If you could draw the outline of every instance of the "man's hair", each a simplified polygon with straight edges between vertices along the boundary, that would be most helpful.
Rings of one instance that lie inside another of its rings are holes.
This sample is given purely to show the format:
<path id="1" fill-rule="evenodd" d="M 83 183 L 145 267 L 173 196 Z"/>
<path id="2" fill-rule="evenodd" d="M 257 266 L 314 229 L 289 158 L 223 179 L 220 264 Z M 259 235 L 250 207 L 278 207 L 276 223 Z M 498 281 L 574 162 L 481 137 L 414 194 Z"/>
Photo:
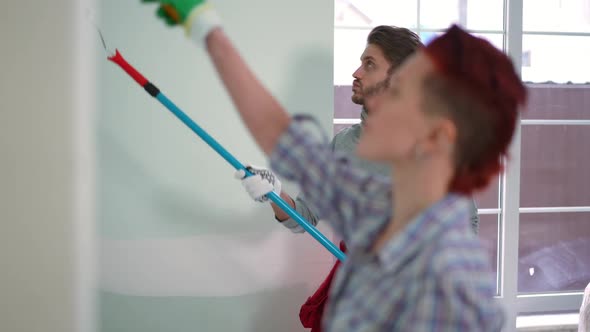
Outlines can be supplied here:
<path id="1" fill-rule="evenodd" d="M 424 111 L 441 113 L 451 119 L 457 127 L 457 139 L 454 158 L 455 173 L 448 191 L 468 194 L 486 187 L 492 178 L 502 170 L 508 147 L 512 139 L 518 119 L 518 114 L 526 102 L 526 88 L 516 73 L 512 63 L 506 55 L 485 40 L 472 36 L 454 24 L 447 32 L 433 41 L 425 48 L 425 52 L 435 65 L 435 72 L 426 77 L 423 84 L 425 90 Z"/>
<path id="2" fill-rule="evenodd" d="M 389 71 L 390 75 L 392 71 L 417 50 L 423 46 L 418 35 L 408 29 L 399 27 L 385 25 L 381 25 L 372 29 L 367 38 L 367 44 L 371 44 L 380 48 L 390 65 Z"/>

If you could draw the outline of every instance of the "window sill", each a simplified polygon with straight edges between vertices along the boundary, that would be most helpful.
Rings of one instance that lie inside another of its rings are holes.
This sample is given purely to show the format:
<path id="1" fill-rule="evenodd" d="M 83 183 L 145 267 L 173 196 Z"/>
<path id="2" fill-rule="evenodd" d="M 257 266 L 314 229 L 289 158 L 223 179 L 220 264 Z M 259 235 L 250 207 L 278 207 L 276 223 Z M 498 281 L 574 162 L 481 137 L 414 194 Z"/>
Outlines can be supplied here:
<path id="1" fill-rule="evenodd" d="M 569 314 L 538 315 L 524 316 L 519 316 L 516 323 L 518 331 L 527 332 L 577 332 L 578 328 L 579 313 L 573 313 Z"/>

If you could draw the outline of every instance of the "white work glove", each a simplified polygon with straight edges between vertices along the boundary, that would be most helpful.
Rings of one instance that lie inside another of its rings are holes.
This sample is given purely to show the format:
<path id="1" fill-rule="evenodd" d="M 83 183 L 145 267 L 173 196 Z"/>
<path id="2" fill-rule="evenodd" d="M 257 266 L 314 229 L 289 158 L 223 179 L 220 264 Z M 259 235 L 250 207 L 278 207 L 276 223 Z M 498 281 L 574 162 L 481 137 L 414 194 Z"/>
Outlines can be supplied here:
<path id="1" fill-rule="evenodd" d="M 261 167 L 250 165 L 246 167 L 253 175 L 245 178 L 246 174 L 244 170 L 239 170 L 235 172 L 235 177 L 241 180 L 243 186 L 252 199 L 258 202 L 266 202 L 270 199 L 265 195 L 273 191 L 279 196 L 281 192 L 281 183 L 274 173 L 268 169 Z"/>

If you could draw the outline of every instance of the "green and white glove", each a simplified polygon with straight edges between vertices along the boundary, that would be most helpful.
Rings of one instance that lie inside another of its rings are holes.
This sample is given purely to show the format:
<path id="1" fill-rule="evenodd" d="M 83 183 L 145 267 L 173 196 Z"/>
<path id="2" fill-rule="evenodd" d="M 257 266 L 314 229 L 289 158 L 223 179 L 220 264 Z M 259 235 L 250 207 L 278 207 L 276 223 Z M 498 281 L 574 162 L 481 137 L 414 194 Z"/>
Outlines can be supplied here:
<path id="1" fill-rule="evenodd" d="M 169 26 L 180 25 L 184 26 L 187 36 L 201 46 L 205 46 L 205 41 L 208 34 L 215 28 L 221 26 L 221 21 L 212 5 L 205 0 L 140 0 L 144 3 L 151 3 L 158 2 L 160 5 L 157 11 L 157 16 L 163 19 Z"/>

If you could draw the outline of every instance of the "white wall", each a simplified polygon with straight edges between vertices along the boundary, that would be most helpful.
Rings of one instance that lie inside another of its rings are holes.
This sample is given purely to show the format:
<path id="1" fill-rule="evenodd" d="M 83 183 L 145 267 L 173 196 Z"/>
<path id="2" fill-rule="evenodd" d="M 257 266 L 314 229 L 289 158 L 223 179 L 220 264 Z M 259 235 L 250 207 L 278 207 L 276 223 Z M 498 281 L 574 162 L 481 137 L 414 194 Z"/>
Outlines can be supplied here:
<path id="1" fill-rule="evenodd" d="M 299 307 L 326 275 L 333 262 L 332 256 L 308 235 L 293 235 L 275 222 L 268 206 L 252 203 L 233 176 L 233 169 L 212 150 L 112 63 L 100 59 L 98 63 L 99 109 L 97 120 L 98 164 L 98 226 L 100 237 L 100 322 L 104 331 L 303 331 L 299 321 Z M 261 80 L 290 111 L 315 113 L 330 134 L 333 109 L 333 3 L 308 0 L 293 2 L 262 0 L 253 2 L 215 1 L 227 32 Z M 241 123 L 204 52 L 185 39 L 183 30 L 167 28 L 153 16 L 157 7 L 141 5 L 136 1 L 105 0 L 100 3 L 100 23 L 110 48 L 116 48 L 180 107 L 243 163 L 265 164 L 264 158 Z M 331 236 L 329 230 L 320 228 L 326 235 Z"/>
<path id="2" fill-rule="evenodd" d="M 92 207 L 92 132 L 89 126 L 93 105 L 94 84 L 92 53 L 87 42 L 88 26 L 82 23 L 82 2 L 70 0 L 42 1 L 23 0 L 4 3 L 0 16 L 0 291 L 0 331 L 20 332 L 53 331 L 92 331 L 93 304 Z"/>

